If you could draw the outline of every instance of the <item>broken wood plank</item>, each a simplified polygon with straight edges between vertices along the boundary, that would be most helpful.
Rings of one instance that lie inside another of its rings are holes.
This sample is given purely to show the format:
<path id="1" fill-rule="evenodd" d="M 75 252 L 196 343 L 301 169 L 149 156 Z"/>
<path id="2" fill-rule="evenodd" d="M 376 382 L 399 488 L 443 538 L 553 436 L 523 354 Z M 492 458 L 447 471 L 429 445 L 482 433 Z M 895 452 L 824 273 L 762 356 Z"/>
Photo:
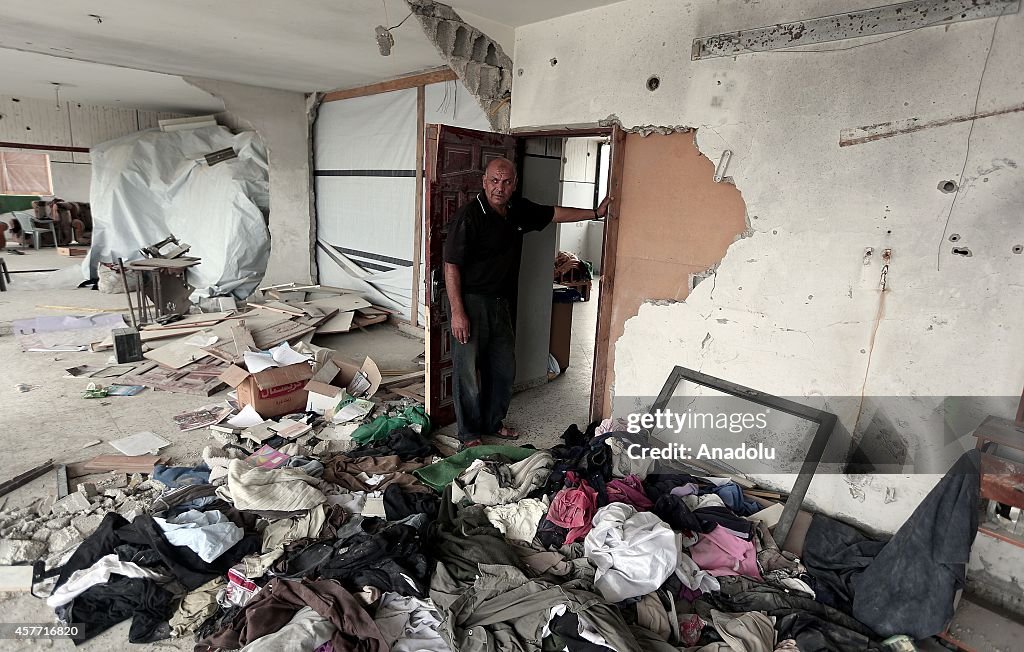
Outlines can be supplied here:
<path id="1" fill-rule="evenodd" d="M 244 353 L 257 350 L 252 335 L 242 322 L 231 325 L 229 337 L 223 341 L 204 348 L 206 352 L 230 364 L 241 364 L 244 360 Z"/>
<path id="2" fill-rule="evenodd" d="M 146 330 L 140 331 L 140 338 L 143 343 L 147 342 L 192 334 L 204 330 L 204 327 L 187 327 L 189 328 L 158 330 L 151 331 Z M 91 345 L 91 350 L 95 352 L 109 350 L 113 348 L 113 340 L 112 336 L 108 336 L 100 342 Z"/>
<path id="3" fill-rule="evenodd" d="M 278 301 L 270 301 L 260 304 L 251 304 L 256 308 L 263 310 L 267 310 L 282 313 L 291 316 L 301 317 L 307 314 L 300 308 Z"/>
<path id="4" fill-rule="evenodd" d="M 352 328 L 355 315 L 354 311 L 340 312 L 317 327 L 316 334 L 321 335 L 344 333 L 349 332 Z"/>
<path id="5" fill-rule="evenodd" d="M 379 315 L 371 317 L 364 316 L 360 314 L 357 313 L 353 319 L 353 325 L 359 328 L 364 328 L 364 327 L 384 322 L 388 320 L 388 315 Z"/>
<path id="6" fill-rule="evenodd" d="M 421 370 L 416 371 L 388 378 L 380 383 L 380 387 L 384 388 L 394 386 L 401 386 L 414 380 L 423 380 L 425 371 Z"/>
<path id="7" fill-rule="evenodd" d="M 193 363 L 179 370 L 168 369 L 156 366 L 143 373 L 130 374 L 123 377 L 121 383 L 140 385 L 160 390 L 207 397 L 219 391 L 225 384 L 218 378 L 227 366 L 222 360 Z"/>
<path id="8" fill-rule="evenodd" d="M 315 331 L 316 327 L 306 325 L 293 320 L 287 320 L 264 328 L 250 331 L 256 347 L 260 350 L 266 350 L 283 342 L 298 339 Z"/>
<path id="9" fill-rule="evenodd" d="M 235 315 L 234 311 L 223 311 L 214 313 L 194 314 L 186 315 L 180 320 L 163 325 L 159 324 L 150 324 L 143 326 L 143 330 L 155 331 L 173 329 L 203 326 L 207 324 L 217 324 L 226 320 Z M 243 315 L 237 315 L 238 318 Z"/>
<path id="10" fill-rule="evenodd" d="M 425 383 L 419 383 L 408 387 L 389 387 L 388 390 L 401 396 L 415 400 L 421 403 L 425 403 Z"/>
<path id="11" fill-rule="evenodd" d="M 165 259 L 151 258 L 132 261 L 126 264 L 127 269 L 139 269 L 143 270 L 160 269 L 181 269 L 198 265 L 202 262 L 198 259 L 190 257 L 181 257 L 183 258 Z"/>
<path id="12" fill-rule="evenodd" d="M 0 484 L 0 496 L 5 495 L 50 471 L 54 466 L 54 461 L 51 459 L 48 461 L 20 474 L 9 480 Z"/>
<path id="13" fill-rule="evenodd" d="M 80 464 L 80 469 L 89 473 L 102 473 L 112 471 L 129 474 L 136 473 L 142 473 L 151 474 L 155 464 L 161 463 L 166 457 L 157 455 L 128 456 L 122 455 L 100 455 Z"/>

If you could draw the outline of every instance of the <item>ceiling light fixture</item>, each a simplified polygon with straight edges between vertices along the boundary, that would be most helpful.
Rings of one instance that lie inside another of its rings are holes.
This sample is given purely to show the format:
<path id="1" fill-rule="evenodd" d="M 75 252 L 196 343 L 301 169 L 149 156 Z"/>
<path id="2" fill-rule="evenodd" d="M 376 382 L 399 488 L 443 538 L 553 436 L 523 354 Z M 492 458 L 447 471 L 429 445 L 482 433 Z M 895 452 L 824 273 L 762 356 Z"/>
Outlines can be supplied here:
<path id="1" fill-rule="evenodd" d="M 402 25 L 414 12 L 410 11 L 410 13 L 400 22 L 396 25 L 391 27 L 386 27 L 383 25 L 376 26 L 375 33 L 379 51 L 382 56 L 389 56 L 395 44 L 395 40 L 390 30 L 396 29 Z M 382 0 L 385 11 L 385 23 L 389 23 L 386 1 Z"/>

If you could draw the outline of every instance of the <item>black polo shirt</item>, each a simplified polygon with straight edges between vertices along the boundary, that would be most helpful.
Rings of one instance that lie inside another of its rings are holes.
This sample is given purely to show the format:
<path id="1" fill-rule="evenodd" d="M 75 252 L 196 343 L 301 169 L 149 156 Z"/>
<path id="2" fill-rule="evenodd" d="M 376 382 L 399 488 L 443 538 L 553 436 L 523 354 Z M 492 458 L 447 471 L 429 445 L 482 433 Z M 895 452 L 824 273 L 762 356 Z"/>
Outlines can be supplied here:
<path id="1" fill-rule="evenodd" d="M 509 297 L 514 295 L 520 260 L 523 234 L 528 231 L 540 231 L 553 221 L 554 206 L 539 205 L 521 197 L 513 197 L 508 205 L 507 216 L 503 217 L 493 209 L 482 195 L 478 194 L 475 199 L 460 207 L 448 227 L 448 233 L 444 248 L 444 261 L 460 266 L 462 293 Z"/>

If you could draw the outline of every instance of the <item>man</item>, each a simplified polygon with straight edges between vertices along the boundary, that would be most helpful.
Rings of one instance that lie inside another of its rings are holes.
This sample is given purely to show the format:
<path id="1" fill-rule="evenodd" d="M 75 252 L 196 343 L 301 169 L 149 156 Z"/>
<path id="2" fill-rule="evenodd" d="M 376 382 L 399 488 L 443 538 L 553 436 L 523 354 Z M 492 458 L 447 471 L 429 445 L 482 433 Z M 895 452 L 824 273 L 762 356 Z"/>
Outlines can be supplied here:
<path id="1" fill-rule="evenodd" d="M 542 230 L 552 222 L 571 222 L 606 217 L 611 197 L 606 198 L 596 210 L 540 205 L 512 195 L 518 185 L 515 166 L 508 159 L 498 158 L 489 162 L 483 177 L 483 190 L 476 198 L 460 208 L 450 224 L 444 251 L 444 271 L 447 295 L 447 308 L 451 321 L 454 374 L 454 399 L 459 438 L 465 448 L 480 445 L 482 436 L 489 435 L 514 440 L 519 434 L 503 423 L 510 402 L 515 374 L 514 339 L 509 302 L 515 295 L 523 233 Z"/>

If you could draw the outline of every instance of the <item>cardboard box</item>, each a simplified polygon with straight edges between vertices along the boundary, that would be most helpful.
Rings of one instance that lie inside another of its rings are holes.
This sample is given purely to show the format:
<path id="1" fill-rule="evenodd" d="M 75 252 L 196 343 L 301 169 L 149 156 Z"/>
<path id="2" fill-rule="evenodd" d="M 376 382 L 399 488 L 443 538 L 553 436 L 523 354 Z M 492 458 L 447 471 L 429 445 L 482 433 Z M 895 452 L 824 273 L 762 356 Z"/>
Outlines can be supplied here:
<path id="1" fill-rule="evenodd" d="M 332 355 L 322 361 L 312 379 L 304 388 L 307 392 L 306 410 L 323 414 L 336 406 L 341 394 L 352 382 L 361 371 L 369 383 L 369 388 L 358 398 L 370 398 L 377 392 L 382 380 L 382 376 L 375 362 L 368 356 L 359 367 L 354 362 Z"/>
<path id="2" fill-rule="evenodd" d="M 306 385 L 313 376 L 313 371 L 308 363 L 304 362 L 286 366 L 270 368 L 252 375 L 244 366 L 230 365 L 218 378 L 237 390 L 239 405 L 251 405 L 263 418 L 268 418 L 305 410 L 307 399 Z"/>

